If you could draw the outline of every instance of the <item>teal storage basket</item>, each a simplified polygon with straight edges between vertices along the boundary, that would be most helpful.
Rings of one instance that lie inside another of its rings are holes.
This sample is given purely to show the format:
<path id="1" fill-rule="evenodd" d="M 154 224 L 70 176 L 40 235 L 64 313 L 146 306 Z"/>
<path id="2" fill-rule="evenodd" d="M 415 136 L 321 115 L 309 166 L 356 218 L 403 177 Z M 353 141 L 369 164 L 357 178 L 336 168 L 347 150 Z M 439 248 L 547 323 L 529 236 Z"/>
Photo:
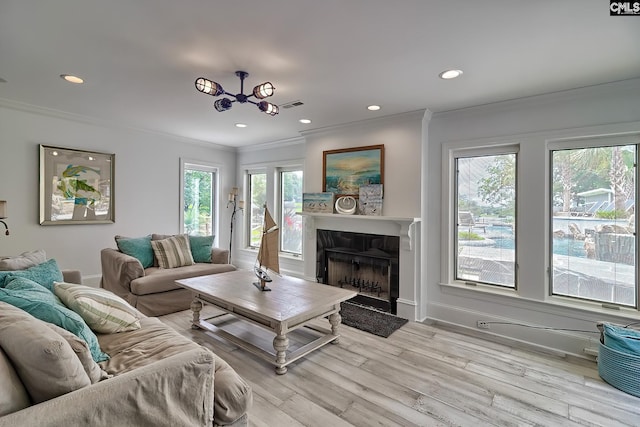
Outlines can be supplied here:
<path id="1" fill-rule="evenodd" d="M 614 387 L 634 396 L 640 397 L 640 355 L 627 353 L 622 352 L 608 347 L 600 341 L 599 354 L 597 361 L 599 375 L 605 381 Z"/>

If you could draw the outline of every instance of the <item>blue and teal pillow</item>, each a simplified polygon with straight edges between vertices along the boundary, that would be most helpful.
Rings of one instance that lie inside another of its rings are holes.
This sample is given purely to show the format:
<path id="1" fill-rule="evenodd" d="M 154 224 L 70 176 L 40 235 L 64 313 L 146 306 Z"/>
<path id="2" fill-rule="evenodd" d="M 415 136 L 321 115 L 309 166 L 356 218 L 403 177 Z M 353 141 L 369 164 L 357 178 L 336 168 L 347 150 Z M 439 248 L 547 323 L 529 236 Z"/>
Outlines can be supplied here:
<path id="1" fill-rule="evenodd" d="M 154 253 L 151 244 L 151 235 L 137 238 L 131 238 L 120 236 L 115 236 L 116 245 L 121 252 L 139 260 L 143 268 L 153 267 L 154 261 Z"/>
<path id="2" fill-rule="evenodd" d="M 5 286 L 0 289 L 0 300 L 19 308 L 39 319 L 54 324 L 67 330 L 86 342 L 90 349 L 93 360 L 97 362 L 108 360 L 109 355 L 101 351 L 97 338 L 81 317 L 76 313 L 64 306 L 54 294 L 38 283 L 25 277 L 18 277 L 8 280 Z"/>
<path id="3" fill-rule="evenodd" d="M 211 255 L 214 236 L 191 236 L 190 234 L 189 238 L 191 251 L 194 262 L 199 263 L 212 263 Z"/>
<path id="4" fill-rule="evenodd" d="M 25 278 L 33 281 L 52 292 L 54 291 L 53 283 L 62 281 L 63 277 L 62 273 L 55 259 L 50 259 L 40 264 L 25 270 L 5 271 L 0 271 L 0 287 L 5 287 L 11 278 L 20 277 Z"/>

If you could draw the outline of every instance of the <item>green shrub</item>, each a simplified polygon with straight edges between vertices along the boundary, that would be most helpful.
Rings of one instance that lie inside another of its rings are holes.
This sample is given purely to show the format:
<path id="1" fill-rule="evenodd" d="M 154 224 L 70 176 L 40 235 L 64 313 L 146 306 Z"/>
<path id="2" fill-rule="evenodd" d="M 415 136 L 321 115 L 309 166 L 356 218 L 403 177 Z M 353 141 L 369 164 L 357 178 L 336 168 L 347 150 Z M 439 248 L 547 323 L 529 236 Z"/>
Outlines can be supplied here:
<path id="1" fill-rule="evenodd" d="M 458 232 L 458 239 L 461 240 L 484 240 L 484 238 L 476 233 L 472 232 L 462 231 L 464 232 Z"/>
<path id="2" fill-rule="evenodd" d="M 596 218 L 609 219 L 625 219 L 629 216 L 628 215 L 625 211 L 619 210 L 616 210 L 612 211 L 598 211 L 594 214 Z"/>

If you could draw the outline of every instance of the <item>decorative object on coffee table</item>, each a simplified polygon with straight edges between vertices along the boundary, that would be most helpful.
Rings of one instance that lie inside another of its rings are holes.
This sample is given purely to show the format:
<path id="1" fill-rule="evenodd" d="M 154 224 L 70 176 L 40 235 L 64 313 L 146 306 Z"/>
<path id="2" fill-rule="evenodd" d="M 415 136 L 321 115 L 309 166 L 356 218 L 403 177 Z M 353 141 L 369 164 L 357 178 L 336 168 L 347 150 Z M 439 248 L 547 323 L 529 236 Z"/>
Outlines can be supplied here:
<path id="1" fill-rule="evenodd" d="M 259 278 L 259 282 L 252 283 L 263 292 L 272 290 L 266 286 L 266 282 L 271 282 L 272 280 L 267 273 L 267 269 L 279 273 L 278 245 L 279 237 L 279 228 L 270 214 L 265 203 L 264 220 L 261 243 L 254 268 L 255 275 Z"/>
<path id="2" fill-rule="evenodd" d="M 374 184 L 383 184 L 384 172 L 384 145 L 376 145 L 372 146 L 368 146 L 345 149 L 331 150 L 323 152 L 323 191 L 328 192 L 333 192 L 338 196 L 349 195 L 355 197 L 359 197 L 359 188 L 361 185 Z"/>

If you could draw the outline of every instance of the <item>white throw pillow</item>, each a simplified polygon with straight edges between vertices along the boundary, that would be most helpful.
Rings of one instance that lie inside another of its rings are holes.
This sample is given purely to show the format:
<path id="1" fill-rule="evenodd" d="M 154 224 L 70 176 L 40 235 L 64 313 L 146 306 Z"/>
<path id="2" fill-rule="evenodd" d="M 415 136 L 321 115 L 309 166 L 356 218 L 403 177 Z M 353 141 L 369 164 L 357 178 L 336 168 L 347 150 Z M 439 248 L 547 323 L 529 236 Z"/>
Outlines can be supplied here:
<path id="1" fill-rule="evenodd" d="M 25 252 L 18 256 L 8 257 L 2 257 L 0 260 L 0 271 L 10 271 L 23 270 L 40 264 L 46 262 L 46 255 L 45 250 L 39 249 L 37 250 Z"/>
<path id="2" fill-rule="evenodd" d="M 97 333 L 108 334 L 136 330 L 140 328 L 139 313 L 123 299 L 107 290 L 83 285 L 60 282 L 54 282 L 54 293 L 68 308 L 80 315 L 90 328 Z"/>

